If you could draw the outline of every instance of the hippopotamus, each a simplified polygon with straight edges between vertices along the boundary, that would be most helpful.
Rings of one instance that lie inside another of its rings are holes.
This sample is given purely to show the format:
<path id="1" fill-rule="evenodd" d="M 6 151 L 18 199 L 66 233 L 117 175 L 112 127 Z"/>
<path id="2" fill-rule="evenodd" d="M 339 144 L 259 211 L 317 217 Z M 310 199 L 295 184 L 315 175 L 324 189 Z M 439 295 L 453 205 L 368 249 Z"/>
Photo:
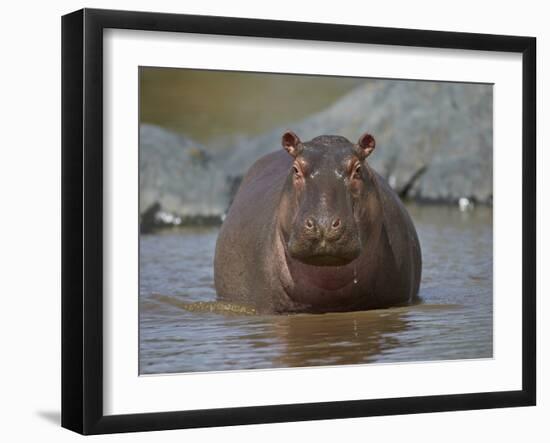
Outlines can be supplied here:
<path id="1" fill-rule="evenodd" d="M 366 160 L 375 151 L 375 138 L 366 132 L 354 144 L 344 137 L 335 135 L 322 135 L 304 143 L 293 131 L 282 134 L 282 149 L 263 156 L 254 163 L 244 177 L 222 224 L 217 240 L 214 261 L 215 286 L 219 300 L 252 306 L 258 313 L 317 313 L 365 310 L 407 304 L 417 300 L 421 275 L 421 251 L 415 227 L 399 197 Z"/>

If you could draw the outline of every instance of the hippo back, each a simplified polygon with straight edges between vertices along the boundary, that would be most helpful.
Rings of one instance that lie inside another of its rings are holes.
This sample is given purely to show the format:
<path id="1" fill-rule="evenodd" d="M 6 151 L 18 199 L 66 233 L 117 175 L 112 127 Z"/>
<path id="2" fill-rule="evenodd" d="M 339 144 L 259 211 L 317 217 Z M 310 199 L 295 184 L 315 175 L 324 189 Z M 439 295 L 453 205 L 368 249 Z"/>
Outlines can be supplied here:
<path id="1" fill-rule="evenodd" d="M 380 203 L 380 207 L 382 211 L 383 228 L 390 247 L 397 270 L 400 274 L 404 272 L 413 283 L 410 287 L 409 301 L 417 297 L 420 284 L 421 272 L 421 252 L 418 237 L 412 221 L 406 209 L 398 196 L 389 185 L 386 180 L 369 166 L 368 171 L 375 185 Z"/>
<path id="2" fill-rule="evenodd" d="M 276 222 L 276 215 L 282 189 L 291 165 L 291 158 L 283 151 L 277 151 L 266 155 L 255 162 L 243 179 L 228 212 L 218 237 L 214 262 L 216 288 L 219 298 L 224 299 L 229 298 L 233 301 L 248 304 L 272 304 L 272 299 L 258 300 L 266 293 L 263 268 L 270 255 L 266 250 L 269 246 Z M 250 293 L 250 288 L 255 288 L 254 294 Z"/>

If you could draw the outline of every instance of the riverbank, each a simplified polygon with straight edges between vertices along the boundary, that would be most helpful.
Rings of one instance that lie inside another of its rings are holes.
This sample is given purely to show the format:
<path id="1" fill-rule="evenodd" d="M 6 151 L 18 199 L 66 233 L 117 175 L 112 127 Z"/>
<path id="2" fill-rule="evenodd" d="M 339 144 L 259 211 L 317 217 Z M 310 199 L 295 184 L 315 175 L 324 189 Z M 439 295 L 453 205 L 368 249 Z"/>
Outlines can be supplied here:
<path id="1" fill-rule="evenodd" d="M 286 127 L 277 127 L 257 136 L 233 135 L 203 144 L 189 137 L 146 123 L 140 124 L 140 194 L 139 198 L 141 232 L 148 232 L 181 226 L 215 226 L 221 223 L 244 176 L 251 165 L 262 156 L 281 148 L 280 137 L 285 130 L 291 129 L 305 141 L 322 134 L 341 134 L 353 142 L 366 130 L 375 135 L 377 148 L 369 159 L 369 164 L 384 177 L 402 200 L 415 203 L 457 206 L 462 210 L 492 205 L 492 164 L 493 160 L 492 119 L 493 85 L 367 79 L 328 107 Z"/>

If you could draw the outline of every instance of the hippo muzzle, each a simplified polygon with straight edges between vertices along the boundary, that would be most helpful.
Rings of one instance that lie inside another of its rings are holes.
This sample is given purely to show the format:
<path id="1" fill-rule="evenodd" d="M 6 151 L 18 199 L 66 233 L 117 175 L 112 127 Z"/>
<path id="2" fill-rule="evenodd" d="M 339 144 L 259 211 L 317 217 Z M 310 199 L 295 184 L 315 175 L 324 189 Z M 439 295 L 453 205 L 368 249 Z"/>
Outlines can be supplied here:
<path id="1" fill-rule="evenodd" d="M 359 257 L 362 248 L 354 220 L 343 221 L 342 217 L 321 217 L 307 216 L 302 224 L 293 230 L 287 245 L 287 250 L 292 258 L 308 265 L 321 266 L 342 266 L 348 264 Z"/>

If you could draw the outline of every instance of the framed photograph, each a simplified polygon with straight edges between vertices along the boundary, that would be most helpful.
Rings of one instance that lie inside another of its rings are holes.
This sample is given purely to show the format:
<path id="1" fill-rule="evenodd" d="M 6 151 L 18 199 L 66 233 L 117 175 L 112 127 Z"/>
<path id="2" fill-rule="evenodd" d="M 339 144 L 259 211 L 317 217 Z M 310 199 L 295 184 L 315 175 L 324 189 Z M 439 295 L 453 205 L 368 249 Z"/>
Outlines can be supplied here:
<path id="1" fill-rule="evenodd" d="M 535 38 L 236 18 L 82 9 L 62 18 L 62 426 L 83 434 L 93 434 L 536 405 L 536 321 Z"/>

